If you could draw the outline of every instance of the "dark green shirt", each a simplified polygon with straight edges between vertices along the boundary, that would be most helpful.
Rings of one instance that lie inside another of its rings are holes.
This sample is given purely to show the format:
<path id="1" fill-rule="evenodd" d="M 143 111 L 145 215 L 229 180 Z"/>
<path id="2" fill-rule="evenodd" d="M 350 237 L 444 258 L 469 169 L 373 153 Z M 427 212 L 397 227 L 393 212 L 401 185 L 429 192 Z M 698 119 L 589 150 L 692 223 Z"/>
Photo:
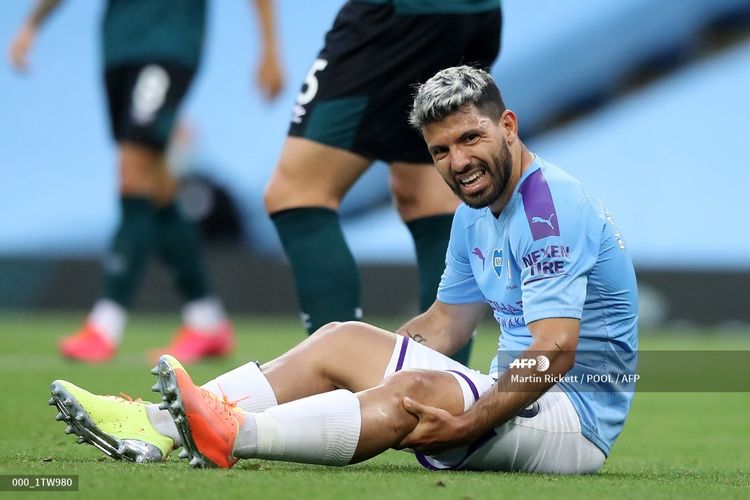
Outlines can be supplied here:
<path id="1" fill-rule="evenodd" d="M 106 68 L 125 64 L 155 62 L 178 64 L 190 67 L 196 67 L 200 61 L 206 22 L 206 0 L 108 0 L 102 26 L 102 44 L 104 63 Z"/>
<path id="2" fill-rule="evenodd" d="M 499 9 L 501 0 L 351 0 L 353 1 L 377 4 L 393 4 L 396 14 L 409 15 L 440 14 L 446 13 L 467 14 L 479 13 Z"/>

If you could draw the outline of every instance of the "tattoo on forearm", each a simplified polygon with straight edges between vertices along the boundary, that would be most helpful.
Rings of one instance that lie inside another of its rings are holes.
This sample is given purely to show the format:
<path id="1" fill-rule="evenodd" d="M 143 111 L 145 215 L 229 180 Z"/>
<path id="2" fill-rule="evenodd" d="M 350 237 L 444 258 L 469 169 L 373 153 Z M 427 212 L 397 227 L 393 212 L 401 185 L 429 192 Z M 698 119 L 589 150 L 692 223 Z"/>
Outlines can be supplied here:
<path id="1" fill-rule="evenodd" d="M 419 334 L 413 334 L 408 330 L 406 330 L 407 335 L 413 340 L 421 344 L 425 344 L 427 343 L 427 339 L 421 335 Z"/>

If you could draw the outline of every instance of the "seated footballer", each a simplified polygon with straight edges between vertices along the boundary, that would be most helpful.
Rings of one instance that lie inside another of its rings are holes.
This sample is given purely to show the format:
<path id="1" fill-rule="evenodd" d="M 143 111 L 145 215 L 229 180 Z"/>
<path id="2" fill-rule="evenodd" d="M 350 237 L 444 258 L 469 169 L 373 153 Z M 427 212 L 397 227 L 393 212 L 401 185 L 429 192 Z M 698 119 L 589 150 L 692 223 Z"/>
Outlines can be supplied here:
<path id="1" fill-rule="evenodd" d="M 174 447 L 195 466 L 231 467 L 240 459 L 254 458 L 340 466 L 361 462 L 392 448 L 412 450 L 426 468 L 573 474 L 595 473 L 601 468 L 626 419 L 635 387 L 602 375 L 634 369 L 637 340 L 637 291 L 632 261 L 608 211 L 600 201 L 587 196 L 578 180 L 526 149 L 518 135 L 518 117 L 504 105 L 499 89 L 487 71 L 465 66 L 444 69 L 417 88 L 410 123 L 422 133 L 436 168 L 463 203 L 455 212 L 444 272 L 434 305 L 393 333 L 361 322 L 330 323 L 281 356 L 263 365 L 250 362 L 197 387 L 175 357 L 163 355 L 152 372 L 159 378 L 153 389 L 163 396 L 159 405 L 90 393 L 66 381 L 53 381 L 51 403 L 59 409 L 58 419 L 68 422 L 67 431 L 115 458 L 144 462 L 164 460 Z M 499 351 L 486 376 L 446 357 L 466 343 L 490 305 L 500 328 Z"/>

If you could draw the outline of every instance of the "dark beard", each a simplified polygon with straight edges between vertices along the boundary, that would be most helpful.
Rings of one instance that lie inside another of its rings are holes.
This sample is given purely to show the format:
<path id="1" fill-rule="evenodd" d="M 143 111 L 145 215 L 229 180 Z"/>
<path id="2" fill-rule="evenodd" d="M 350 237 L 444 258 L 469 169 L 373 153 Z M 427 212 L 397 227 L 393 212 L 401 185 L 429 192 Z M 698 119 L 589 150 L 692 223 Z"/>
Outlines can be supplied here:
<path id="1" fill-rule="evenodd" d="M 490 175 L 493 181 L 491 187 L 488 191 L 477 196 L 468 197 L 462 192 L 459 181 L 454 177 L 451 182 L 447 182 L 451 189 L 461 201 L 471 208 L 478 209 L 489 206 L 502 197 L 506 188 L 512 172 L 512 162 L 510 152 L 506 141 L 503 141 L 499 154 L 492 156 L 493 169 L 485 162 L 480 162 L 477 164 L 472 164 L 472 168 L 478 168 L 486 173 L 484 175 Z"/>

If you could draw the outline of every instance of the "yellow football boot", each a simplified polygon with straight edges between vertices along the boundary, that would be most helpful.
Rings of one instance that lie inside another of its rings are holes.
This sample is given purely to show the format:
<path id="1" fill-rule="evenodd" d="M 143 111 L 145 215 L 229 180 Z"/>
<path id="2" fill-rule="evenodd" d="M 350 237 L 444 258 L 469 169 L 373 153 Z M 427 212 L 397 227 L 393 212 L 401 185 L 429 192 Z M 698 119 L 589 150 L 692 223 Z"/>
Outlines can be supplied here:
<path id="1" fill-rule="evenodd" d="M 110 457 L 119 460 L 126 460 L 143 463 L 164 461 L 174 446 L 174 441 L 156 431 L 148 418 L 146 411 L 147 402 L 119 397 L 95 395 L 67 381 L 57 380 L 51 383 L 52 397 L 48 403 L 60 410 L 55 419 L 67 422 L 66 433 L 78 435 L 78 444 L 87 443 L 94 446 Z"/>

